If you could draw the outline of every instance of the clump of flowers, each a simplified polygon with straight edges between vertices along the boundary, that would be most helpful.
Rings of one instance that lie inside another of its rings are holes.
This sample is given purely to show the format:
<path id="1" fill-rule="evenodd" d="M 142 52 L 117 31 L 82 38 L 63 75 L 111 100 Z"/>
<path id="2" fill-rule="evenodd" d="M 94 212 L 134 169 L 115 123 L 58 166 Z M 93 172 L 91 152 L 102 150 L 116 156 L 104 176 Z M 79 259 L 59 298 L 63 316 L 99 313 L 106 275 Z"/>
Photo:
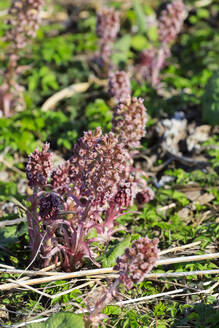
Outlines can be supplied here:
<path id="1" fill-rule="evenodd" d="M 89 132 L 85 133 L 83 137 L 79 139 L 74 148 L 73 155 L 70 160 L 70 174 L 71 180 L 74 184 L 75 194 L 85 198 L 94 202 L 99 206 L 104 206 L 106 202 L 114 196 L 117 191 L 118 185 L 127 178 L 127 174 L 126 163 L 129 157 L 129 154 L 122 144 L 118 144 L 118 140 L 115 135 L 111 132 L 103 136 L 101 129 L 97 127 L 95 133 Z"/>
<path id="2" fill-rule="evenodd" d="M 52 167 L 52 154 L 48 152 L 49 148 L 49 144 L 47 142 L 43 147 L 41 151 L 37 148 L 29 157 L 28 162 L 26 168 L 26 173 L 28 181 L 29 186 L 32 187 L 41 187 L 47 184 L 48 179 L 50 175 Z"/>
<path id="3" fill-rule="evenodd" d="M 182 0 L 174 0 L 173 2 L 168 4 L 164 10 L 162 10 L 161 14 L 158 20 L 158 39 L 160 43 L 159 47 L 152 47 L 143 51 L 141 54 L 139 63 L 136 68 L 137 76 L 142 79 L 146 79 L 150 82 L 153 87 L 159 87 L 159 77 L 161 69 L 165 67 L 167 58 L 169 57 L 171 53 L 170 48 L 172 44 L 176 39 L 183 26 L 183 22 L 186 16 L 185 6 Z"/>
<path id="4" fill-rule="evenodd" d="M 36 149 L 30 156 L 26 168 L 26 172 L 29 185 L 33 190 L 33 194 L 30 198 L 31 205 L 27 212 L 30 241 L 30 246 L 32 253 L 32 259 L 38 253 L 38 259 L 44 266 L 61 261 L 63 269 L 67 271 L 79 266 L 83 263 L 84 258 L 88 257 L 96 264 L 94 259 L 95 255 L 90 246 L 94 241 L 107 242 L 115 231 L 116 219 L 132 202 L 136 193 L 136 184 L 131 174 L 130 155 L 124 144 L 118 142 L 118 138 L 111 132 L 105 135 L 98 127 L 95 132 L 88 131 L 76 143 L 73 150 L 73 156 L 65 164 L 52 168 L 52 155 L 49 151 L 49 144 L 45 144 L 42 150 Z M 97 237 L 89 239 L 89 234 L 92 229 L 96 229 Z"/>
<path id="5" fill-rule="evenodd" d="M 18 63 L 20 50 L 25 48 L 31 39 L 35 37 L 36 32 L 39 26 L 42 6 L 44 1 L 42 0 L 13 0 L 8 12 L 9 17 L 6 23 L 9 28 L 3 40 L 9 43 L 8 50 L 8 65 L 4 75 L 4 81 L 0 89 L 0 108 L 5 116 L 7 117 L 11 115 L 13 110 L 19 110 L 25 107 L 23 96 L 23 87 L 19 85 L 18 80 L 20 75 L 24 69 L 24 67 L 20 67 Z"/>
<path id="6" fill-rule="evenodd" d="M 132 288 L 134 283 L 138 283 L 143 281 L 145 274 L 151 271 L 153 267 L 158 259 L 158 253 L 159 251 L 157 247 L 159 240 L 157 239 L 150 240 L 146 237 L 138 240 L 134 241 L 131 248 L 126 249 L 124 255 L 120 257 L 118 257 L 116 261 L 118 263 L 114 266 L 114 270 L 119 270 L 120 280 L 128 290 Z"/>
<path id="7" fill-rule="evenodd" d="M 118 229 L 116 219 L 132 204 L 136 194 L 144 189 L 145 185 L 141 183 L 132 166 L 132 157 L 134 148 L 140 146 L 140 139 L 145 133 L 146 114 L 142 99 L 132 98 L 127 101 L 118 105 L 113 122 L 113 132 L 103 135 L 101 128 L 97 128 L 94 132 L 88 131 L 78 140 L 73 149 L 72 157 L 63 164 L 53 169 L 52 160 L 52 155 L 49 150 L 49 144 L 45 144 L 40 152 L 38 148 L 29 156 L 26 171 L 29 186 L 33 189 L 33 194 L 30 198 L 31 205 L 27 212 L 30 241 L 30 246 L 33 258 L 37 257 L 41 265 L 45 266 L 60 261 L 64 270 L 68 271 L 82 265 L 85 258 L 89 258 L 94 263 L 98 265 L 95 261 L 95 249 L 92 242 L 106 243 L 110 241 L 111 237 Z M 95 230 L 97 235 L 92 238 L 88 235 Z M 125 124 L 120 124 L 120 116 Z"/>
<path id="8" fill-rule="evenodd" d="M 158 244 L 159 240 L 155 239 L 151 240 L 146 237 L 134 241 L 131 248 L 127 248 L 122 256 L 118 257 L 116 261 L 118 263 L 114 266 L 114 270 L 119 271 L 119 276 L 112 285 L 109 286 L 105 293 L 96 303 L 93 311 L 89 315 L 86 321 L 86 328 L 90 327 L 90 323 L 94 327 L 98 327 L 100 320 L 107 317 L 105 315 L 101 314 L 102 310 L 117 296 L 120 285 L 126 286 L 127 291 L 131 289 L 135 283 L 139 283 L 144 280 L 146 274 L 150 272 L 155 265 L 159 257 L 159 253 Z"/>
<path id="9" fill-rule="evenodd" d="M 13 50 L 25 48 L 30 39 L 34 38 L 38 29 L 40 21 L 40 16 L 43 3 L 43 0 L 14 0 L 8 12 L 9 18 L 6 23 L 10 27 L 6 34 L 5 39 L 7 42 L 11 42 L 11 47 L 15 49 Z"/>
<path id="10" fill-rule="evenodd" d="M 134 97 L 132 97 L 120 102 L 114 109 L 113 114 L 113 121 L 112 119 L 113 129 L 112 127 L 113 132 L 117 134 L 119 141 L 123 143 L 130 149 L 137 148 L 140 146 L 140 142 L 141 138 L 145 136 L 145 128 L 147 120 L 146 108 L 145 108 L 143 103 L 143 99 Z"/>
<path id="11" fill-rule="evenodd" d="M 108 89 L 110 96 L 114 98 L 117 102 L 122 101 L 124 101 L 131 96 L 131 90 L 130 81 L 128 75 L 125 71 L 116 71 L 115 73 L 111 72 L 109 75 L 108 84 Z"/>
<path id="12" fill-rule="evenodd" d="M 95 60 L 98 66 L 103 72 L 106 76 L 107 75 L 110 68 L 110 59 L 112 52 L 113 44 L 116 38 L 120 28 L 120 24 L 119 15 L 113 8 L 104 8 L 97 13 L 97 17 L 96 32 L 99 38 L 99 51 L 95 56 Z"/>
<path id="13" fill-rule="evenodd" d="M 183 22 L 185 18 L 185 8 L 184 4 L 182 0 L 176 0 L 171 3 L 167 4 L 166 9 L 162 10 L 158 23 L 158 30 L 159 40 L 161 43 L 165 43 L 170 44 L 175 41 L 182 28 Z"/>
<path id="14" fill-rule="evenodd" d="M 154 199 L 154 194 L 153 190 L 149 187 L 148 186 L 142 190 L 137 192 L 135 200 L 138 207 L 141 208 L 145 204 L 149 202 Z"/>

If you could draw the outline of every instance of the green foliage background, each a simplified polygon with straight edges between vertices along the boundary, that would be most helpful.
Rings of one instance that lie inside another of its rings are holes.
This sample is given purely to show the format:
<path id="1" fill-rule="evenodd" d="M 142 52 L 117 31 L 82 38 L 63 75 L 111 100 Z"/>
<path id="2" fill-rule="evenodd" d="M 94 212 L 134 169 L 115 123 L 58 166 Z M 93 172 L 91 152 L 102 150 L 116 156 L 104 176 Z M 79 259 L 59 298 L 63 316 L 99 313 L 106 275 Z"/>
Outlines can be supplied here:
<path id="1" fill-rule="evenodd" d="M 106 88 L 96 83 L 92 84 L 86 93 L 75 95 L 58 103 L 54 110 L 44 112 L 41 107 L 50 96 L 69 85 L 88 81 L 95 75 L 90 65 L 90 59 L 97 49 L 98 41 L 95 32 L 96 16 L 94 7 L 81 4 L 71 15 L 73 23 L 67 26 L 53 19 L 48 23 L 44 21 L 34 40 L 20 59 L 20 64 L 29 66 L 19 81 L 25 88 L 26 110 L 15 114 L 9 118 L 0 117 L 0 172 L 2 179 L 0 183 L 0 205 L 16 203 L 18 213 L 10 212 L 0 216 L 0 223 L 25 215 L 26 196 L 25 165 L 29 153 L 46 141 L 50 142 L 52 149 L 58 157 L 69 158 L 76 139 L 86 130 L 101 126 L 105 132 L 111 129 L 112 110 Z M 129 245 L 131 240 L 146 235 L 150 238 L 159 237 L 161 250 L 176 245 L 182 245 L 195 241 L 201 241 L 200 253 L 208 252 L 210 246 L 215 246 L 219 238 L 218 218 L 219 196 L 218 188 L 219 146 L 219 138 L 216 132 L 202 145 L 205 149 L 204 154 L 210 165 L 205 169 L 198 167 L 186 167 L 182 165 L 168 166 L 161 174 L 170 176 L 174 179 L 169 185 L 158 188 L 153 184 L 156 198 L 139 211 L 135 206 L 118 220 L 123 229 L 116 235 L 117 239 L 111 242 L 107 251 L 101 250 L 98 259 L 103 267 L 113 265 L 117 256 Z M 147 82 L 137 83 L 134 78 L 131 80 L 133 95 L 143 97 L 149 114 L 148 130 L 152 131 L 155 125 L 161 118 L 173 115 L 176 110 L 190 111 L 196 114 L 200 123 L 218 124 L 218 72 L 212 77 L 219 65 L 219 44 L 218 5 L 217 1 L 207 1 L 205 6 L 198 5 L 199 1 L 185 1 L 189 11 L 183 30 L 173 48 L 168 65 L 162 72 L 162 80 L 165 96 L 160 96 Z M 219 324 L 216 296 L 195 294 L 190 297 L 188 304 L 181 296 L 175 299 L 164 299 L 142 305 L 121 308 L 115 305 L 108 306 L 103 312 L 110 317 L 110 325 L 116 327 L 154 327 L 158 328 L 186 326 L 204 328 L 216 328 Z M 10 311 L 9 319 L 0 319 L 0 324 L 11 325 L 28 318 L 28 312 L 37 317 L 46 311 L 64 311 L 72 313 L 53 315 L 46 323 L 33 324 L 28 327 L 68 327 L 70 321 L 77 320 L 78 327 L 83 327 L 81 317 L 75 319 L 73 312 L 77 309 L 72 303 L 85 307 L 81 290 L 76 289 L 71 293 L 51 301 L 39 298 L 36 294 L 30 291 L 15 292 L 0 296 L 0 303 Z M 150 47 L 151 43 L 157 43 L 157 29 L 150 28 L 149 17 L 155 15 L 162 1 L 136 1 L 122 14 L 122 22 L 119 37 L 114 46 L 113 62 L 120 70 L 131 66 L 142 50 Z M 0 228 L 0 259 L 3 264 L 25 269 L 29 262 L 28 238 L 26 222 L 19 224 Z M 152 295 L 173 288 L 173 283 L 190 284 L 191 288 L 201 289 L 211 277 L 205 276 L 190 276 L 185 280 L 145 281 L 128 293 L 121 289 L 122 296 L 130 298 Z M 216 261 L 208 261 L 185 264 L 177 264 L 164 268 L 156 268 L 153 272 L 166 272 L 204 270 L 218 268 Z M 211 204 L 193 204 L 182 190 L 190 183 L 215 196 Z M 71 284 L 67 281 L 54 283 L 54 287 L 46 286 L 46 291 L 53 294 L 69 289 Z M 66 11 L 64 4 L 46 0 L 45 11 L 52 7 L 54 11 L 53 18 L 61 12 Z M 0 69 L 3 73 L 8 60 L 6 54 L 7 44 L 0 40 Z M 142 151 L 152 148 L 150 131 L 142 143 Z M 6 28 L 3 14 L 0 18 L 0 36 L 4 35 Z M 119 9 L 123 7 L 123 1 L 111 1 L 107 3 Z M 177 213 L 184 208 L 189 209 L 189 217 L 185 219 Z M 207 221 L 202 224 L 196 224 L 207 211 L 210 211 Z M 10 1 L 0 2 L 0 11 L 6 10 L 9 6 Z M 167 212 L 159 209 L 175 202 L 175 206 Z M 1 273 L 1 279 L 4 283 L 11 276 Z M 155 166 L 162 164 L 160 159 Z M 210 279 L 217 281 L 217 276 Z M 0 83 L 4 80 L 1 74 Z M 152 185 L 152 179 L 147 180 Z"/>

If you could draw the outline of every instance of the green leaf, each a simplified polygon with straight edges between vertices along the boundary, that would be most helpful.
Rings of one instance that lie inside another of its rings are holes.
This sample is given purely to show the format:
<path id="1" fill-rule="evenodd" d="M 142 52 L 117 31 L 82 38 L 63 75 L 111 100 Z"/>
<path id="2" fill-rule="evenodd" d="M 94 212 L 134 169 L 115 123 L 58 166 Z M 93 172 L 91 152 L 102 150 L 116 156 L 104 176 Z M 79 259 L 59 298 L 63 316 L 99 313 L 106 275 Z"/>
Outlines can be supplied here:
<path id="1" fill-rule="evenodd" d="M 108 305 L 104 310 L 104 314 L 109 315 L 117 315 L 121 314 L 121 307 L 114 305 Z"/>
<path id="2" fill-rule="evenodd" d="M 135 13 L 136 17 L 136 21 L 140 32 L 142 33 L 146 32 L 146 18 L 144 14 L 144 11 L 138 0 L 133 0 L 133 6 Z"/>
<path id="3" fill-rule="evenodd" d="M 209 80 L 207 84 L 205 92 L 203 97 L 202 116 L 203 120 L 212 125 L 218 125 L 219 123 L 219 70 L 217 70 Z"/>
<path id="4" fill-rule="evenodd" d="M 130 49 L 131 43 L 131 36 L 126 34 L 125 36 L 124 36 L 116 42 L 114 48 L 114 52 L 112 56 L 112 60 L 114 64 L 119 65 L 120 62 L 126 62 L 129 56 Z"/>
<path id="5" fill-rule="evenodd" d="M 25 326 L 28 328 L 84 328 L 84 323 L 83 318 L 79 315 L 78 315 L 71 313 L 65 312 L 62 312 L 54 314 L 46 321 L 41 323 L 32 324 Z"/>
<path id="6" fill-rule="evenodd" d="M 143 49 L 148 47 L 148 43 L 147 39 L 142 35 L 138 34 L 134 36 L 133 36 L 131 41 L 131 45 L 135 50 L 139 51 L 143 50 Z"/>
<path id="7" fill-rule="evenodd" d="M 23 235 L 27 232 L 27 228 L 26 225 L 22 224 L 23 225 L 17 225 L 7 226 L 3 228 L 0 228 L 0 245 L 3 247 L 8 247 L 13 245 L 17 242 L 19 237 Z"/>
<path id="8" fill-rule="evenodd" d="M 109 256 L 108 254 L 103 258 L 102 262 L 102 266 L 105 267 L 111 267 L 115 265 L 116 263 L 116 258 L 120 256 L 124 253 L 125 249 L 129 247 L 130 246 L 131 236 L 127 236 L 126 238 L 114 247 Z"/>

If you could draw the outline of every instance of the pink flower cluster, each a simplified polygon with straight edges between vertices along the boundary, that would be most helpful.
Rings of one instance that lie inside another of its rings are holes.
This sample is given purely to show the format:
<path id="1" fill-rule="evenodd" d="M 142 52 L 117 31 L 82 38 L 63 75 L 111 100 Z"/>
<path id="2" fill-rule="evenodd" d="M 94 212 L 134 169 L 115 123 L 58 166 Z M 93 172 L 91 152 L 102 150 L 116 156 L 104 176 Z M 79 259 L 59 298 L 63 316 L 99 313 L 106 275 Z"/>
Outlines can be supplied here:
<path id="1" fill-rule="evenodd" d="M 186 16 L 185 6 L 182 0 L 174 0 L 173 2 L 168 4 L 166 8 L 162 11 L 160 16 L 158 20 L 158 37 L 160 44 L 158 48 L 153 46 L 150 48 L 145 50 L 141 53 L 139 63 L 136 68 L 137 79 L 146 79 L 150 82 L 153 87 L 158 88 L 159 86 L 159 77 L 161 69 L 165 67 L 167 58 L 169 57 L 171 53 L 170 48 L 171 44 L 176 40 L 177 36 L 181 30 L 183 25 L 183 22 Z"/>
<path id="2" fill-rule="evenodd" d="M 10 27 L 3 38 L 4 41 L 9 42 L 7 54 L 9 58 L 8 65 L 4 75 L 4 81 L 0 88 L 0 108 L 3 112 L 4 116 L 8 117 L 12 115 L 14 111 L 18 111 L 25 108 L 25 102 L 23 96 L 24 88 L 18 84 L 19 75 L 26 69 L 18 64 L 20 48 L 21 49 L 25 48 L 29 41 L 34 38 L 40 22 L 41 10 L 44 0 L 13 0 L 12 4 L 8 11 L 9 17 L 6 24 Z"/>
<path id="3" fill-rule="evenodd" d="M 70 162 L 68 161 L 67 160 L 64 164 L 60 165 L 56 168 L 53 169 L 51 175 L 51 184 L 54 190 L 55 189 L 58 193 L 62 194 L 68 190 L 70 182 L 69 170 L 70 168 Z"/>
<path id="4" fill-rule="evenodd" d="M 39 26 L 42 6 L 43 4 L 43 0 L 13 0 L 12 4 L 9 10 L 9 14 L 10 16 L 6 23 L 11 27 L 6 34 L 5 40 L 12 43 L 12 47 L 16 49 L 20 49 L 25 47 L 30 39 L 35 37 L 37 31 Z"/>
<path id="5" fill-rule="evenodd" d="M 97 19 L 96 30 L 97 34 L 99 37 L 99 51 L 95 56 L 95 60 L 99 68 L 107 75 L 109 70 L 110 63 L 110 59 L 112 52 L 113 44 L 116 38 L 120 28 L 119 14 L 112 8 L 103 8 L 97 15 Z"/>
<path id="6" fill-rule="evenodd" d="M 128 76 L 126 72 L 122 71 L 116 71 L 115 73 L 111 72 L 109 75 L 108 86 L 109 93 L 111 97 L 115 98 L 115 99 L 117 102 L 122 101 L 124 101 L 131 96 L 131 90 L 130 81 Z"/>
<path id="7" fill-rule="evenodd" d="M 26 168 L 26 172 L 29 185 L 34 191 L 30 199 L 31 205 L 27 212 L 32 257 L 39 253 L 38 259 L 44 266 L 61 261 L 64 270 L 68 271 L 81 265 L 86 257 L 87 257 L 97 265 L 94 259 L 95 255 L 91 246 L 94 241 L 105 243 L 109 241 L 115 230 L 116 220 L 132 203 L 139 188 L 139 179 L 135 178 L 132 166 L 132 160 L 126 140 L 122 140 L 120 132 L 116 135 L 112 132 L 104 135 L 99 127 L 94 132 L 90 131 L 84 133 L 73 148 L 73 154 L 69 161 L 55 168 L 52 165 L 52 155 L 49 151 L 49 144 L 45 144 L 41 151 L 37 148 L 30 156 Z M 130 114 L 137 115 L 145 110 L 141 100 L 134 98 L 130 101 L 131 109 L 125 114 L 124 118 Z M 132 134 L 135 139 L 131 146 L 137 145 L 143 133 L 138 132 L 137 136 Z M 90 229 L 96 229 L 97 237 L 89 238 Z M 136 116 L 138 120 L 133 122 L 140 125 L 144 123 Z M 144 190 L 145 185 L 141 184 L 140 191 Z M 129 105 L 125 104 L 127 110 Z"/>
<path id="8" fill-rule="evenodd" d="M 105 40 L 108 41 L 112 41 L 115 39 L 120 28 L 119 16 L 117 12 L 112 8 L 103 8 L 97 15 L 97 21 L 96 30 L 97 34 L 100 38 Z"/>
<path id="9" fill-rule="evenodd" d="M 109 304 L 110 304 L 117 295 L 121 284 L 125 286 L 127 290 L 131 289 L 135 283 L 140 283 L 144 279 L 146 274 L 150 272 L 155 265 L 159 257 L 159 253 L 158 244 L 159 240 L 155 239 L 151 240 L 146 237 L 134 241 L 131 248 L 127 248 L 124 254 L 116 259 L 117 264 L 115 265 L 113 269 L 119 272 L 119 276 L 112 285 L 111 284 L 100 299 L 96 301 L 94 308 L 86 319 L 86 327 L 90 327 L 90 323 L 94 327 L 99 327 L 99 323 L 102 319 L 107 317 L 103 314 L 101 314 L 102 310 Z"/>
<path id="10" fill-rule="evenodd" d="M 127 248 L 122 256 L 117 258 L 117 263 L 114 267 L 114 271 L 115 270 L 119 271 L 119 278 L 121 282 L 125 285 L 127 289 L 131 289 L 134 283 L 138 283 L 142 281 L 147 273 L 152 269 L 158 259 L 159 255 L 158 242 L 160 241 L 157 239 L 150 240 L 146 237 L 138 240 L 134 241 L 131 248 Z"/>
<path id="11" fill-rule="evenodd" d="M 62 203 L 60 197 L 56 194 L 52 192 L 50 193 L 48 193 L 41 196 L 39 200 L 39 214 L 41 218 L 45 221 L 46 220 L 53 220 L 57 218 L 58 218 L 59 212 L 60 211 L 61 203 Z"/>
<path id="12" fill-rule="evenodd" d="M 114 108 L 113 115 L 113 121 L 112 119 L 113 129 L 112 127 L 113 132 L 117 134 L 119 141 L 123 143 L 130 149 L 136 148 L 140 146 L 140 142 L 141 138 L 145 136 L 145 129 L 147 118 L 146 110 L 143 104 L 143 99 L 139 98 L 132 97 L 127 99 L 126 101 L 122 101 Z"/>
<path id="13" fill-rule="evenodd" d="M 119 184 L 127 178 L 127 169 L 126 164 L 129 158 L 129 152 L 120 144 L 118 144 L 118 140 L 115 135 L 111 132 L 106 135 L 103 135 L 101 129 L 98 127 L 94 133 L 90 131 L 86 132 L 83 137 L 79 139 L 74 148 L 73 155 L 70 160 L 70 176 L 71 180 L 74 184 L 74 194 L 88 200 L 92 200 L 96 206 L 106 206 L 106 203 L 116 195 Z"/>
<path id="14" fill-rule="evenodd" d="M 137 193 L 135 199 L 138 206 L 140 209 L 145 204 L 149 202 L 154 199 L 154 194 L 153 190 L 149 187 L 148 186 L 142 190 L 138 192 Z"/>
<path id="15" fill-rule="evenodd" d="M 50 144 L 46 143 L 41 151 L 37 148 L 29 157 L 28 162 L 26 168 L 26 173 L 30 188 L 31 187 L 37 187 L 35 186 L 41 187 L 47 184 L 48 179 L 51 173 L 52 167 L 52 154 L 48 151 L 49 149 L 49 145 Z"/>
<path id="16" fill-rule="evenodd" d="M 184 4 L 182 0 L 175 0 L 171 3 L 167 4 L 167 7 L 161 13 L 158 23 L 158 29 L 159 41 L 162 43 L 171 43 L 174 41 L 181 30 L 185 16 L 185 9 Z"/>

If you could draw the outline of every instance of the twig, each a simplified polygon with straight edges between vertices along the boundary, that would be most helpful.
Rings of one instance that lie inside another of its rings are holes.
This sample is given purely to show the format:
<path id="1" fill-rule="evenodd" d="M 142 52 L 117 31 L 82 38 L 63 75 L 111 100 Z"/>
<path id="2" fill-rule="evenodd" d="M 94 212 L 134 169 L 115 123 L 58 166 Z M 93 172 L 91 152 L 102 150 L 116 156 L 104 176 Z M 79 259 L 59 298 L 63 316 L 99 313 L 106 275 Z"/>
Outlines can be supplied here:
<path id="1" fill-rule="evenodd" d="M 22 287 L 26 289 L 28 289 L 37 293 L 43 296 L 45 296 L 49 298 L 50 298 L 52 297 L 48 294 L 40 291 L 28 285 L 23 282 L 19 281 L 16 281 L 17 285 Z M 8 281 L 13 282 L 13 280 L 9 279 L 8 280 Z"/>
<path id="2" fill-rule="evenodd" d="M 54 94 L 49 98 L 46 101 L 42 106 L 42 111 L 47 111 L 53 109 L 57 103 L 61 100 L 65 98 L 69 98 L 70 97 L 76 93 L 81 93 L 85 92 L 90 86 L 91 84 L 90 82 L 86 82 L 84 83 L 74 84 Z"/>
<path id="3" fill-rule="evenodd" d="M 1 325 L 1 327 L 13 328 L 17 328 L 24 327 L 29 324 L 41 322 L 45 321 L 49 318 L 47 316 L 46 318 L 42 318 L 27 322 L 21 323 L 17 325 Z"/>
<path id="4" fill-rule="evenodd" d="M 16 269 L 4 268 L 5 269 L 0 269 L 0 273 L 17 274 L 25 274 L 29 276 L 54 276 L 62 273 L 56 272 L 48 272 L 42 269 L 43 270 L 36 271 L 30 270 L 28 271 Z M 0 264 L 0 268 L 2 265 L 3 264 Z M 54 266 L 55 268 L 55 265 Z"/>
<path id="5" fill-rule="evenodd" d="M 219 258 L 219 253 L 212 253 L 210 254 L 198 255 L 182 257 L 171 258 L 167 259 L 159 260 L 157 261 L 157 265 L 165 265 L 178 263 L 189 262 L 205 260 L 217 258 Z"/>
<path id="6" fill-rule="evenodd" d="M 92 282 L 94 281 L 90 281 L 83 284 L 77 286 L 73 288 L 57 294 L 53 295 L 48 294 L 30 286 L 24 282 L 18 281 L 16 281 L 17 284 L 22 287 L 29 290 L 34 291 L 34 292 L 51 299 L 55 299 L 59 297 L 67 294 L 76 289 L 79 289 L 87 286 L 94 283 Z M 13 282 L 13 280 L 9 279 L 9 281 Z"/>
<path id="7" fill-rule="evenodd" d="M 20 175 L 25 176 L 25 173 L 19 169 L 10 164 L 9 162 L 4 159 L 4 155 L 8 152 L 9 148 L 10 147 L 6 147 L 5 152 L 4 150 L 3 154 L 0 154 L 0 162 L 8 168 L 13 171 L 19 174 Z"/>
<path id="8" fill-rule="evenodd" d="M 15 269 L 16 270 L 13 266 L 9 266 L 4 264 L 0 264 L 0 268 L 1 267 L 5 269 L 13 269 L 11 270 Z"/>
<path id="9" fill-rule="evenodd" d="M 53 264 L 40 270 L 40 272 L 45 272 L 50 273 L 46 271 L 48 271 L 56 268 L 60 266 L 61 262 L 56 263 L 58 264 Z"/>
<path id="10" fill-rule="evenodd" d="M 90 276 L 94 275 L 112 273 L 117 272 L 110 268 L 101 268 L 103 269 L 86 270 L 77 272 L 67 273 L 60 273 L 53 276 L 46 277 L 33 279 L 28 280 L 27 283 L 29 285 L 34 285 L 53 281 L 58 280 L 62 280 L 81 277 L 84 276 Z M 165 265 L 179 263 L 206 260 L 219 258 L 219 253 L 211 253 L 213 254 L 208 254 L 193 256 L 181 257 L 159 260 L 157 262 L 157 266 L 161 265 Z M 0 286 L 0 290 L 9 290 L 17 287 L 16 281 L 13 283 L 7 283 Z M 208 274 L 212 273 L 215 274 L 215 270 L 210 270 L 209 269 Z M 202 274 L 206 274 L 205 271 L 202 271 Z M 185 275 L 188 273 L 183 273 L 182 276 Z M 219 273 L 219 271 L 216 270 L 216 273 Z M 154 277 L 153 273 L 151 277 Z M 187 274 L 191 274 L 190 272 Z"/>
<path id="11" fill-rule="evenodd" d="M 52 272 L 46 272 L 60 266 L 61 263 L 59 261 L 56 265 L 52 264 L 54 265 L 49 266 L 38 271 L 29 270 L 28 272 L 27 268 L 24 270 L 22 270 L 16 269 L 12 267 L 6 266 L 2 264 L 0 264 L 0 267 L 6 268 L 4 269 L 0 269 L 0 273 L 17 274 L 24 274 L 24 273 L 30 276 L 45 275 L 51 276 L 55 276 L 59 274 L 63 274 L 64 273 Z M 197 241 L 192 243 L 181 246 L 176 247 L 161 251 L 159 254 L 160 255 L 167 254 L 165 253 L 175 252 L 183 249 L 190 248 L 201 243 L 201 241 Z M 102 273 L 97 273 L 97 275 L 101 274 Z"/>
<path id="12" fill-rule="evenodd" d="M 180 161 L 181 162 L 185 165 L 192 166 L 197 166 L 195 165 L 200 166 L 198 165 L 203 166 L 208 166 L 211 164 L 207 161 L 201 161 L 195 160 L 191 158 L 185 156 L 181 156 L 172 152 L 168 149 L 165 147 L 163 147 L 166 152 L 176 160 Z"/>
<path id="13" fill-rule="evenodd" d="M 184 287 L 183 289 L 180 289 L 172 291 L 161 293 L 156 294 L 142 297 L 134 299 L 132 299 L 124 301 L 116 302 L 115 305 L 120 305 L 118 306 L 134 303 L 149 300 L 160 297 L 172 295 L 176 294 L 178 295 L 184 291 L 185 291 Z"/>
<path id="14" fill-rule="evenodd" d="M 163 293 L 160 293 L 143 297 L 138 298 L 134 299 L 127 300 L 125 301 L 121 301 L 114 304 L 120 306 L 128 304 L 140 302 L 144 301 L 149 300 L 160 297 L 167 296 L 171 295 L 171 297 L 181 296 L 185 296 L 201 294 L 207 294 L 211 292 L 211 289 L 198 291 L 194 293 L 180 294 L 181 293 L 187 289 L 185 288 L 181 289 L 180 289 Z"/>
<path id="15" fill-rule="evenodd" d="M 24 271 L 24 274 L 26 270 L 27 271 L 30 266 L 34 263 L 37 257 L 43 242 L 46 236 L 46 232 L 44 235 L 45 236 L 43 236 L 38 248 L 36 253 L 34 257 L 27 267 Z M 20 277 L 22 275 L 21 273 Z"/>
<path id="16" fill-rule="evenodd" d="M 157 212 L 161 212 L 166 211 L 177 206 L 176 205 L 175 203 L 171 203 L 171 204 L 161 207 L 157 209 Z"/>
<path id="17" fill-rule="evenodd" d="M 57 103 L 61 100 L 65 98 L 68 98 L 72 96 L 77 93 L 82 93 L 88 90 L 88 89 L 94 82 L 99 84 L 100 85 L 106 85 L 106 80 L 100 80 L 94 77 L 92 77 L 88 82 L 73 84 L 54 94 L 49 98 L 48 98 L 42 106 L 42 111 L 47 111 L 53 109 Z"/>
<path id="18" fill-rule="evenodd" d="M 189 276 L 198 275 L 204 275 L 211 274 L 209 275 L 219 274 L 219 269 L 216 269 L 212 270 L 205 270 L 199 271 L 181 272 L 163 273 L 154 273 L 146 275 L 146 278 L 173 278 Z"/>
<path id="19" fill-rule="evenodd" d="M 183 288 L 179 289 L 162 293 L 154 294 L 155 295 L 150 295 L 138 298 L 126 300 L 127 301 L 120 301 L 112 304 L 120 306 L 129 304 L 143 302 L 161 297 L 169 296 L 174 297 L 178 296 L 182 296 L 184 294 L 180 294 L 183 292 L 188 288 Z M 74 313 L 85 313 L 89 311 L 85 309 L 85 310 L 81 311 L 77 311 Z M 206 293 L 206 290 L 195 293 L 195 294 Z M 194 294 L 193 292 L 192 294 Z"/>
<path id="20" fill-rule="evenodd" d="M 202 241 L 198 241 L 196 242 L 195 242 L 181 246 L 176 247 L 161 251 L 159 254 L 161 255 L 166 254 L 170 252 L 175 252 L 183 249 L 190 248 L 194 246 L 196 246 L 200 244 L 201 242 Z"/>
<path id="21" fill-rule="evenodd" d="M 83 284 L 79 285 L 77 285 L 77 286 L 66 291 L 62 292 L 61 293 L 50 296 L 51 299 L 54 299 L 67 294 L 73 291 L 73 290 L 83 288 L 91 284 L 93 284 L 93 281 L 90 281 Z"/>
<path id="22" fill-rule="evenodd" d="M 18 224 L 22 222 L 26 222 L 27 218 L 26 220 L 26 216 L 25 218 L 20 218 L 12 220 L 5 220 L 0 222 L 0 228 L 3 227 L 13 225 Z"/>

